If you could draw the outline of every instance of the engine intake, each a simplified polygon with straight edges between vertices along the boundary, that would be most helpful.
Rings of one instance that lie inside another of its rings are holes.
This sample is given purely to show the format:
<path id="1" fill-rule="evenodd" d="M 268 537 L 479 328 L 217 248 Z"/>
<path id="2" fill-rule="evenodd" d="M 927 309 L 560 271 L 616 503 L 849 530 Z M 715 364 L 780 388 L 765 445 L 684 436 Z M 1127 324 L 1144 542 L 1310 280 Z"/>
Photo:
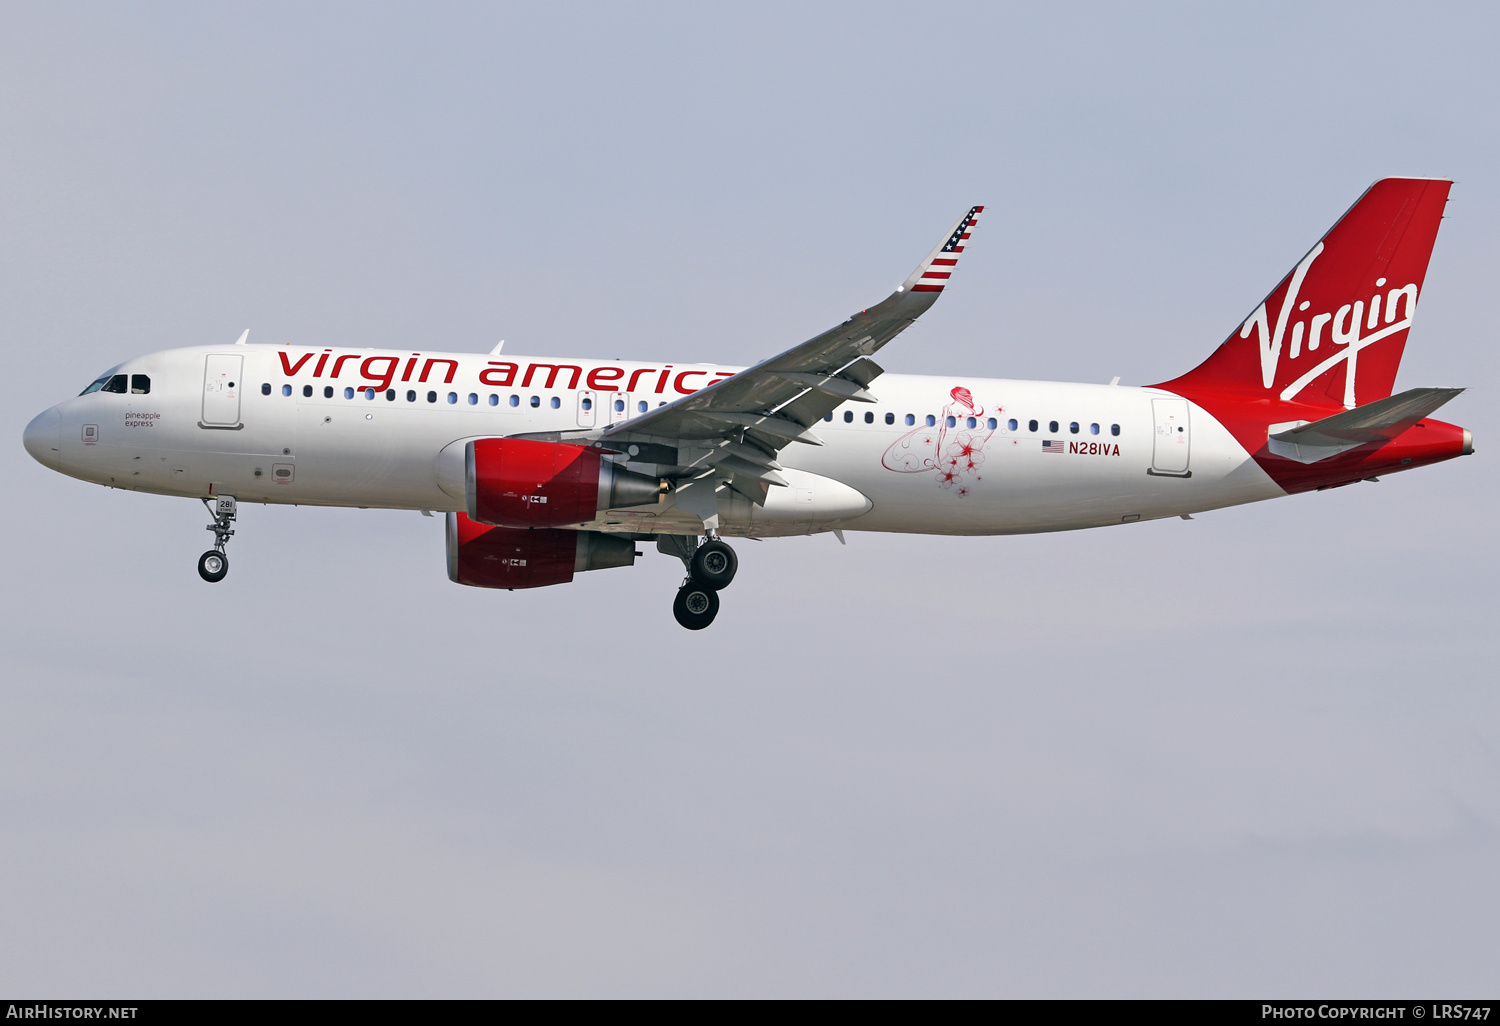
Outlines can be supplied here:
<path id="1" fill-rule="evenodd" d="M 666 480 L 624 470 L 602 457 L 601 451 L 590 447 L 525 439 L 488 438 L 472 440 L 465 445 L 465 488 L 468 518 L 478 523 L 514 527 L 551 527 L 593 521 L 601 510 L 659 503 L 670 487 Z"/>
<path id="2" fill-rule="evenodd" d="M 459 584 L 485 588 L 523 589 L 570 583 L 575 573 L 613 567 L 634 565 L 635 549 L 632 539 L 591 531 L 497 527 L 476 523 L 463 513 L 448 513 L 446 528 L 448 578 Z"/>

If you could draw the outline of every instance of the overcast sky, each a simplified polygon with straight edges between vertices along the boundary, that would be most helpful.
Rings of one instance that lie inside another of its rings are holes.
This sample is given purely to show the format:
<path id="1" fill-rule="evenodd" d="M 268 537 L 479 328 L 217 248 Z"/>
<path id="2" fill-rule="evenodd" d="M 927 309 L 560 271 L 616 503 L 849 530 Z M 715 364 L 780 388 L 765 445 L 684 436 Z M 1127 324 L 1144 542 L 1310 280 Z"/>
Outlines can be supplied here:
<path id="1" fill-rule="evenodd" d="M 0 719 L 0 993 L 54 996 L 968 995 L 997 996 L 1474 996 L 1500 985 L 1500 700 L 1497 695 L 1495 287 L 1500 233 L 1499 20 L 1491 5 L 743 5 L 9 4 L 0 7 L 0 349 L 6 361 Z M 1397 173 L 1457 179 L 1397 386 L 1469 386 L 1441 415 L 1474 430 L 1478 455 L 1369 484 L 1169 521 L 1043 537 L 961 539 L 855 534 L 738 544 L 742 568 L 712 629 L 689 634 L 669 614 L 681 564 L 658 555 L 557 588 L 510 593 L 459 588 L 444 576 L 442 523 L 416 513 L 245 507 L 226 583 L 205 586 L 192 567 L 209 540 L 197 502 L 105 490 L 46 471 L 20 447 L 24 423 L 120 360 L 162 348 L 232 341 L 467 350 L 748 364 L 803 340 L 889 293 L 968 205 L 988 206 L 952 289 L 880 358 L 890 371 L 1149 384 L 1181 373 L 1212 350 L 1372 180 Z"/>

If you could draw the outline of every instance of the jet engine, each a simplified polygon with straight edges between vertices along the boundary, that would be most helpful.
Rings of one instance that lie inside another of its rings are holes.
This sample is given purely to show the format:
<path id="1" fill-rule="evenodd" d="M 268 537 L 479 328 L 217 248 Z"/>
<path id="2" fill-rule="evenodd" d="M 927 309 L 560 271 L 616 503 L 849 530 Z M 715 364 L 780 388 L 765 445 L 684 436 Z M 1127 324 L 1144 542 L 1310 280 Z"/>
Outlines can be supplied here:
<path id="1" fill-rule="evenodd" d="M 536 529 L 499 527 L 476 523 L 463 513 L 448 513 L 446 529 L 448 575 L 455 583 L 486 588 L 523 589 L 569 583 L 577 572 L 632 565 L 636 552 L 632 539 L 598 532 L 540 528 Z"/>
<path id="2" fill-rule="evenodd" d="M 593 521 L 601 510 L 658 503 L 670 488 L 666 480 L 628 471 L 603 458 L 600 450 L 583 446 L 526 439 L 484 438 L 468 442 L 465 447 L 465 488 L 468 518 L 478 523 L 509 527 L 549 527 Z"/>

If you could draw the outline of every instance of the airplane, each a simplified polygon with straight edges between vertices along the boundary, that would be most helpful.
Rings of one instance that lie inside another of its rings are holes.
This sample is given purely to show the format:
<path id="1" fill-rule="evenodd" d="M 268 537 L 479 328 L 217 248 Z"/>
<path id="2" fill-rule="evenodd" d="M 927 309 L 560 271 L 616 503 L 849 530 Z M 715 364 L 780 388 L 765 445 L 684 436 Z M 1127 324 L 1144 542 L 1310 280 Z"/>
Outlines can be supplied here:
<path id="1" fill-rule="evenodd" d="M 169 349 L 122 363 L 29 422 L 22 441 L 30 454 L 47 468 L 108 487 L 201 499 L 210 511 L 214 544 L 197 563 L 204 581 L 222 582 L 240 502 L 390 508 L 445 514 L 447 575 L 459 585 L 514 590 L 568 583 L 579 572 L 632 565 L 642 542 L 682 561 L 687 574 L 672 603 L 676 620 L 691 631 L 711 625 L 739 563 L 726 538 L 764 538 L 845 530 L 954 535 L 1048 532 L 1144 522 L 1360 482 L 1473 453 L 1472 433 L 1429 416 L 1462 388 L 1392 389 L 1452 182 L 1438 179 L 1390 178 L 1375 182 L 1201 365 L 1171 380 L 1143 387 L 888 373 L 872 358 L 935 302 L 951 280 L 984 207 L 971 207 L 892 295 L 807 341 L 753 366 L 505 356 L 500 345 L 488 354 L 248 344 L 248 330 L 235 344 Z"/>

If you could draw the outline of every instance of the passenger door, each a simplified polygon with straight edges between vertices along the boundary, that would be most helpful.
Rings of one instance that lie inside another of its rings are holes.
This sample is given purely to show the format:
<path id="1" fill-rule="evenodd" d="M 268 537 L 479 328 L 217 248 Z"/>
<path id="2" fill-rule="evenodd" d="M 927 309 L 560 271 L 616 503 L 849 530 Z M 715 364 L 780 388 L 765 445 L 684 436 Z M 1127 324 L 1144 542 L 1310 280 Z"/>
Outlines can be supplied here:
<path id="1" fill-rule="evenodd" d="M 1153 399 L 1155 430 L 1152 469 L 1155 474 L 1174 476 L 1189 476 L 1190 443 L 1189 405 L 1186 399 L 1160 399 Z"/>
<path id="2" fill-rule="evenodd" d="M 244 385 L 242 378 L 243 360 L 242 355 L 209 354 L 205 359 L 205 372 L 201 427 L 210 428 L 236 429 L 243 426 L 240 420 L 240 398 Z"/>

